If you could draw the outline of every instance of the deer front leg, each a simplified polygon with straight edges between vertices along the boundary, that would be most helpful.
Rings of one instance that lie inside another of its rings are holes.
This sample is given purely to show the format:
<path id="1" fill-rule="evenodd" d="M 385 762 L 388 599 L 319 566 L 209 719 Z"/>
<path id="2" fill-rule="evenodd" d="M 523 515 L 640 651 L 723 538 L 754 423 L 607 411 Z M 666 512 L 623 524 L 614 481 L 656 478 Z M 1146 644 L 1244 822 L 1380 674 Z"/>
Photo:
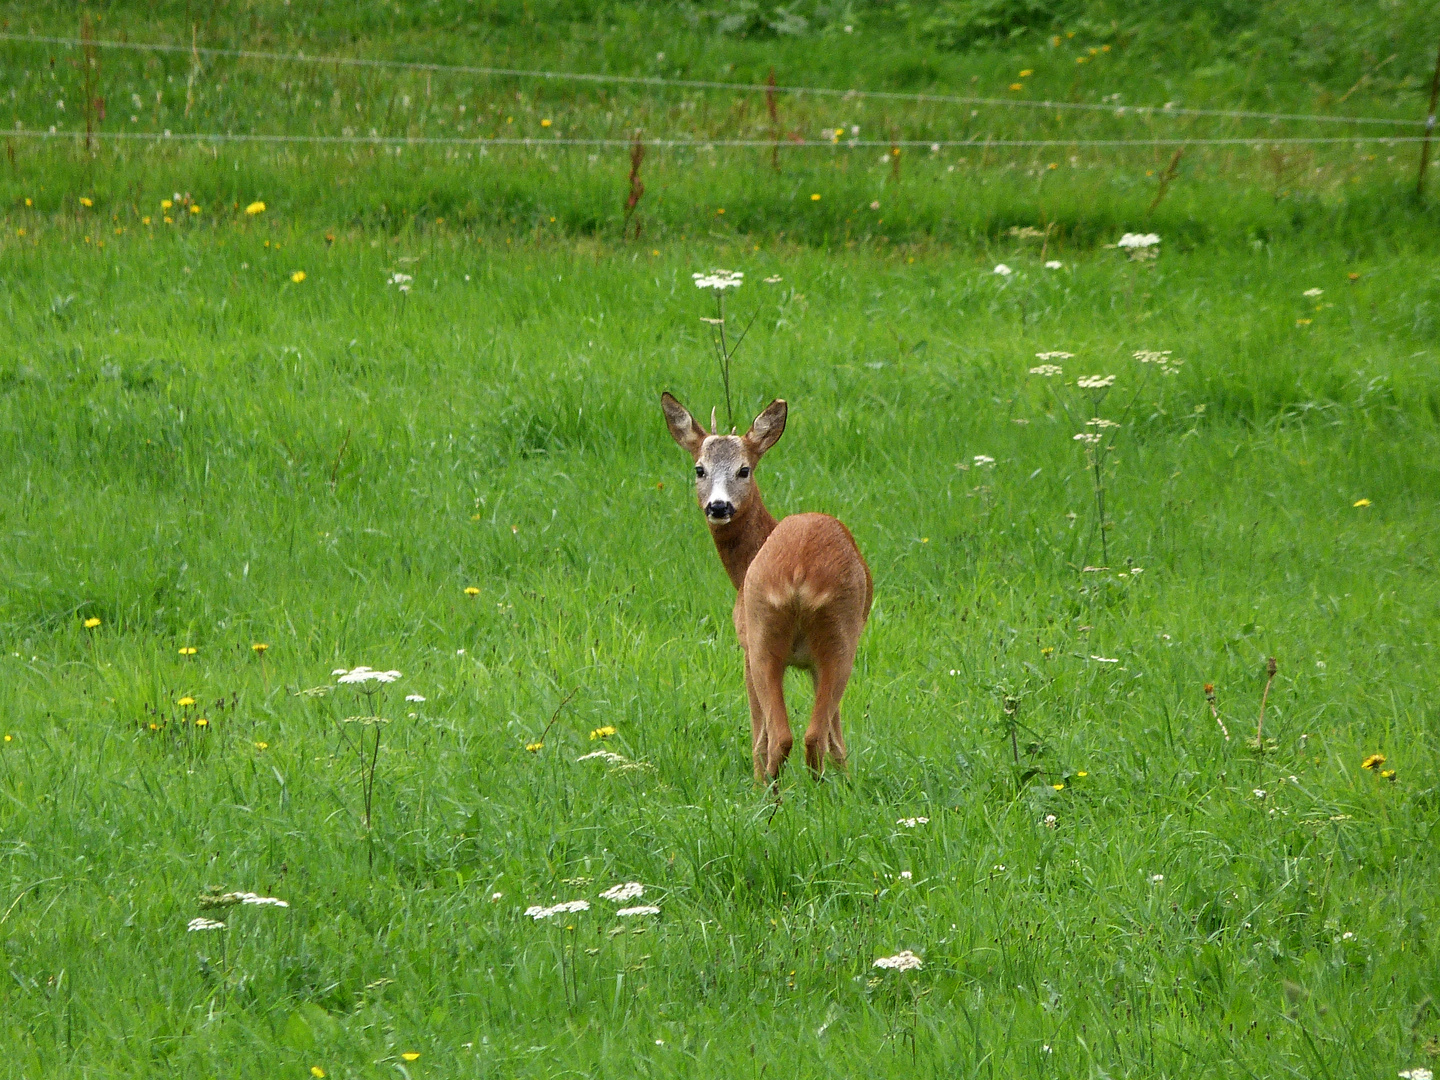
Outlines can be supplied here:
<path id="1" fill-rule="evenodd" d="M 752 753 L 755 781 L 758 783 L 764 781 L 768 755 L 768 735 L 765 722 L 765 715 L 753 681 L 750 661 L 748 651 L 745 655 L 744 672 L 752 724 Z"/>

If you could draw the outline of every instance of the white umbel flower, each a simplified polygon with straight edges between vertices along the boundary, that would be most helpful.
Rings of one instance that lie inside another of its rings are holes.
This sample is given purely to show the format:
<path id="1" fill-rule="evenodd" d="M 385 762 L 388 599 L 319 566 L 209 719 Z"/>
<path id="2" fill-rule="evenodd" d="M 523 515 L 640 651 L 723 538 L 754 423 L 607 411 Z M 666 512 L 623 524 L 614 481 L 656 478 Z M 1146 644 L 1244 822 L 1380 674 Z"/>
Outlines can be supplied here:
<path id="1" fill-rule="evenodd" d="M 358 685 L 370 682 L 377 682 L 387 684 L 398 680 L 403 674 L 397 670 L 379 671 L 362 665 L 349 670 L 337 669 L 331 674 L 338 676 L 338 682 L 342 684 Z"/>
<path id="2" fill-rule="evenodd" d="M 1161 238 L 1156 234 L 1147 234 L 1125 233 L 1117 243 L 1117 247 L 1132 249 L 1145 249 L 1160 244 Z"/>
<path id="3" fill-rule="evenodd" d="M 715 269 L 707 273 L 692 273 L 692 278 L 696 287 L 702 289 L 711 289 L 719 291 L 740 287 L 743 283 L 744 273 L 739 271 L 734 271 L 722 269 Z"/>
<path id="4" fill-rule="evenodd" d="M 904 971 L 917 970 L 923 967 L 923 960 L 908 949 L 892 956 L 877 958 L 873 963 L 873 967 L 889 970 Z"/>
<path id="5" fill-rule="evenodd" d="M 198 917 L 189 921 L 187 928 L 187 932 L 195 932 L 217 930 L 222 930 L 226 928 L 226 923 L 202 917 Z"/>
<path id="6" fill-rule="evenodd" d="M 644 884 L 637 882 L 628 882 L 613 887 L 601 893 L 600 898 L 614 902 L 622 902 L 644 896 Z"/>
<path id="7" fill-rule="evenodd" d="M 624 917 L 658 915 L 660 912 L 660 907 L 652 905 L 640 905 L 617 910 L 617 917 Z"/>

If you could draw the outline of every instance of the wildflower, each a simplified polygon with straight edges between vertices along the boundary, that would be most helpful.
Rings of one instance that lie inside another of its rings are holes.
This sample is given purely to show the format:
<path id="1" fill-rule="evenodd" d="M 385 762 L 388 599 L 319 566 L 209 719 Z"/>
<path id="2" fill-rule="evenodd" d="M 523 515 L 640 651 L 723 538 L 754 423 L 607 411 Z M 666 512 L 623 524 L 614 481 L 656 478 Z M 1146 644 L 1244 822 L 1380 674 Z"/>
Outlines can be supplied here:
<path id="1" fill-rule="evenodd" d="M 1051 785 L 1053 789 L 1058 792 L 1063 790 L 1065 788 L 1065 784 L 1062 782 L 1058 782 Z"/>
<path id="2" fill-rule="evenodd" d="M 870 209 L 873 211 L 878 211 L 881 205 L 878 200 L 873 200 L 870 205 Z"/>
<path id="3" fill-rule="evenodd" d="M 469 586 L 464 589 L 465 596 L 478 596 L 481 590 L 477 587 L 473 586 Z"/>
<path id="4" fill-rule="evenodd" d="M 913 875 L 911 871 L 905 870 L 900 872 L 899 876 L 901 880 L 911 880 Z"/>
<path id="5" fill-rule="evenodd" d="M 1371 505 L 1371 501 L 1367 498 L 1362 498 L 1351 504 L 1357 508 L 1363 508 Z"/>
<path id="6" fill-rule="evenodd" d="M 149 226 L 151 223 L 151 218 L 148 216 L 142 216 L 142 225 Z"/>
<path id="7" fill-rule="evenodd" d="M 1025 78 L 1031 76 L 1033 73 L 1033 69 L 1024 69 L 1019 72 L 1019 78 Z"/>
<path id="8" fill-rule="evenodd" d="M 652 905 L 641 905 L 621 909 L 616 912 L 617 917 L 623 917 L 657 915 L 660 913 L 660 907 Z"/>
<path id="9" fill-rule="evenodd" d="M 204 717 L 196 719 L 196 727 L 207 727 L 209 723 L 208 719 Z"/>
<path id="10" fill-rule="evenodd" d="M 169 211 L 174 205 L 173 201 L 169 199 L 163 199 L 160 204 L 163 211 Z"/>
<path id="11" fill-rule="evenodd" d="M 254 643 L 251 647 L 253 652 L 262 656 L 269 648 L 268 644 L 264 643 Z"/>
<path id="12" fill-rule="evenodd" d="M 399 272 L 394 272 L 387 280 L 386 284 L 395 286 L 400 293 L 407 294 L 410 290 L 413 276 Z"/>
<path id="13" fill-rule="evenodd" d="M 607 738 L 615 734 L 617 729 L 613 726 L 606 725 L 598 728 L 591 731 L 589 736 L 591 740 L 602 739 Z"/>
<path id="14" fill-rule="evenodd" d="M 1007 869 L 1004 864 L 994 864 L 992 867 L 992 873 L 1004 873 Z"/>
<path id="15" fill-rule="evenodd" d="M 541 126 L 547 128 L 552 126 L 552 119 L 546 118 L 541 120 Z"/>
<path id="16" fill-rule="evenodd" d="M 1157 234 L 1145 234 L 1125 233 L 1117 243 L 1117 247 L 1132 249 L 1145 249 L 1159 244 L 1161 240 Z"/>
<path id="17" fill-rule="evenodd" d="M 324 1080 L 326 1074 L 323 1068 L 316 1066 L 312 1066 L 310 1070 L 312 1076 L 316 1078 L 316 1080 Z"/>
<path id="18" fill-rule="evenodd" d="M 713 289 L 722 292 L 727 289 L 740 287 L 743 283 L 744 273 L 739 271 L 733 271 L 722 269 L 714 269 L 707 274 L 699 273 L 692 273 L 692 278 L 697 288 L 704 289 Z"/>
<path id="19" fill-rule="evenodd" d="M 1080 771 L 1076 773 L 1076 777 L 1083 778 L 1088 777 L 1088 771 Z"/>
<path id="20" fill-rule="evenodd" d="M 421 1055 L 417 1052 L 410 1051 L 412 1052 L 405 1052 L 400 1055 L 405 1062 L 413 1062 L 419 1059 Z"/>
<path id="21" fill-rule="evenodd" d="M 91 198 L 82 196 L 79 200 L 81 205 L 88 208 L 93 207 L 93 201 Z"/>
<path id="22" fill-rule="evenodd" d="M 1018 91 L 1023 90 L 1023 84 L 1018 82 L 1009 85 L 1009 89 L 1012 91 Z"/>
<path id="23" fill-rule="evenodd" d="M 779 283 L 784 279 L 779 275 L 772 275 L 763 279 L 764 283 L 769 284 L 775 284 Z"/>
<path id="24" fill-rule="evenodd" d="M 575 760 L 581 762 L 589 760 L 598 759 L 602 760 L 609 764 L 620 764 L 626 762 L 627 759 L 622 755 L 605 750 L 596 750 L 596 751 L 583 755 Z"/>
<path id="25" fill-rule="evenodd" d="M 263 741 L 258 741 L 253 744 L 257 750 L 262 751 L 268 749 L 268 743 Z"/>
<path id="26" fill-rule="evenodd" d="M 1063 369 L 1059 366 L 1052 364 L 1044 364 L 1029 368 L 1029 373 L 1046 377 L 1051 377 L 1063 374 Z"/>
<path id="27" fill-rule="evenodd" d="M 1084 389 L 1103 389 L 1112 386 L 1116 380 L 1114 375 L 1092 375 L 1082 377 L 1077 380 L 1077 387 Z"/>
<path id="28" fill-rule="evenodd" d="M 1044 827 L 1053 829 L 1057 827 L 1057 817 L 1053 814 L 1047 814 L 1040 823 Z"/>
<path id="29" fill-rule="evenodd" d="M 537 922 L 551 917 L 557 914 L 588 911 L 590 906 L 588 901 L 582 899 L 557 904 L 549 907 L 539 906 L 531 906 L 523 913 Z"/>
<path id="30" fill-rule="evenodd" d="M 173 223 L 173 219 L 167 215 L 163 217 L 163 222 L 167 224 Z"/>
<path id="31" fill-rule="evenodd" d="M 1252 794 L 1258 799 L 1264 800 L 1267 796 L 1267 791 L 1262 788 L 1257 788 L 1252 790 Z"/>
<path id="32" fill-rule="evenodd" d="M 338 669 L 331 673 L 337 676 L 340 684 L 362 684 L 373 681 L 384 684 L 392 682 L 402 677 L 402 673 L 396 670 L 384 671 L 377 671 L 362 665 L 348 671 L 344 669 Z"/>
<path id="33" fill-rule="evenodd" d="M 83 626 L 87 629 L 93 629 L 99 627 L 102 621 L 99 617 L 91 617 L 84 620 Z"/>
<path id="34" fill-rule="evenodd" d="M 201 207 L 197 204 L 192 204 L 189 208 L 189 212 L 193 215 L 197 215 L 201 213 Z"/>
<path id="35" fill-rule="evenodd" d="M 896 824 L 907 828 L 915 828 L 920 825 L 928 824 L 930 818 L 921 816 L 915 817 L 898 819 Z"/>
<path id="36" fill-rule="evenodd" d="M 1103 418 L 1093 418 L 1086 421 L 1086 426 L 1093 427 L 1104 429 L 1117 428 L 1121 425 L 1116 421 Z"/>
<path id="37" fill-rule="evenodd" d="M 304 281 L 306 277 L 304 270 L 295 270 L 290 276 L 292 283 L 298 284 Z"/>
<path id="38" fill-rule="evenodd" d="M 1423 1067 L 1417 1067 L 1397 1073 L 1401 1080 L 1432 1080 L 1433 1075 L 1430 1069 Z"/>
<path id="39" fill-rule="evenodd" d="M 245 213 L 249 216 L 254 216 L 265 212 L 266 206 L 263 201 L 254 201 L 245 208 Z M 323 1076 L 323 1072 L 319 1074 Z"/>
<path id="40" fill-rule="evenodd" d="M 496 891 L 492 893 L 490 898 L 492 902 L 497 902 L 503 899 L 504 893 Z"/>
<path id="41" fill-rule="evenodd" d="M 814 193 L 810 196 L 811 202 L 816 202 L 820 201 L 822 196 L 818 193 Z"/>
<path id="42" fill-rule="evenodd" d="M 216 930 L 222 930 L 226 928 L 226 923 L 202 917 L 198 917 L 189 921 L 187 928 L 187 932 L 192 932 Z"/>
<path id="43" fill-rule="evenodd" d="M 198 651 L 197 647 L 190 646 L 187 646 L 179 648 L 178 653 L 183 656 L 188 656 L 195 655 Z"/>
<path id="44" fill-rule="evenodd" d="M 1305 290 L 1302 295 L 1308 298 L 1315 298 L 1323 295 L 1324 290 L 1317 287 Z"/>
<path id="45" fill-rule="evenodd" d="M 1383 770 L 1379 773 L 1382 779 L 1393 781 L 1396 774 L 1395 770 Z"/>
<path id="46" fill-rule="evenodd" d="M 997 264 L 992 272 L 1003 277 L 1009 277 L 1014 271 L 1005 264 Z"/>
<path id="47" fill-rule="evenodd" d="M 1306 326 L 1311 324 L 1313 320 L 1309 318 L 1301 318 L 1296 320 L 1296 326 Z"/>
<path id="48" fill-rule="evenodd" d="M 638 882 L 628 882 L 613 887 L 600 894 L 601 898 L 615 902 L 621 902 L 642 896 L 644 892 L 644 885 Z"/>
<path id="49" fill-rule="evenodd" d="M 427 700 L 423 695 L 417 694 L 410 694 L 406 696 L 405 701 L 415 703 L 423 703 Z"/>
<path id="50" fill-rule="evenodd" d="M 910 950 L 906 950 L 892 956 L 879 958 L 874 961 L 873 966 L 882 969 L 902 971 L 917 970 L 923 967 L 923 961 Z"/>
<path id="51" fill-rule="evenodd" d="M 1084 432 L 1073 435 L 1073 441 L 1083 442 L 1088 445 L 1094 445 L 1102 442 L 1103 436 L 1097 433 L 1089 433 Z"/>
<path id="52" fill-rule="evenodd" d="M 181 707 L 193 706 L 196 702 L 194 698 L 187 695 L 177 700 L 176 704 Z"/>
<path id="53" fill-rule="evenodd" d="M 526 744 L 525 748 L 527 752 L 535 753 L 544 748 L 544 741 L 538 741 Z"/>
<path id="54" fill-rule="evenodd" d="M 1385 764 L 1387 760 L 1383 754 L 1375 753 L 1365 758 L 1362 764 L 1362 768 L 1366 770 L 1373 771 L 1377 770 Z"/>
<path id="55" fill-rule="evenodd" d="M 1051 270 L 1058 270 L 1063 268 L 1063 262 L 1056 260 L 1050 260 L 1044 263 L 1044 268 Z"/>
<path id="56" fill-rule="evenodd" d="M 1155 874 L 1151 876 L 1150 881 L 1153 884 L 1159 884 L 1164 882 L 1164 874 Z"/>

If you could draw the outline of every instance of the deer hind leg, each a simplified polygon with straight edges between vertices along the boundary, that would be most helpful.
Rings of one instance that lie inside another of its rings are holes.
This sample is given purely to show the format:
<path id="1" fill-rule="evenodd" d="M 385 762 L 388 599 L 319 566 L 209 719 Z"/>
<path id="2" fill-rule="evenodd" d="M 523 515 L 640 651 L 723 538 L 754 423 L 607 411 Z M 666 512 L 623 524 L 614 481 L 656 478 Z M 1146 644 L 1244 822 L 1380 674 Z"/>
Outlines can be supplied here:
<path id="1" fill-rule="evenodd" d="M 769 742 L 764 710 L 755 686 L 749 654 L 745 654 L 745 680 L 752 721 L 752 753 L 755 779 L 757 783 L 764 779 L 768 762 L 768 746 Z"/>
<path id="2" fill-rule="evenodd" d="M 816 778 L 823 774 L 824 758 L 827 752 L 837 765 L 844 767 L 846 751 L 840 731 L 839 708 L 853 665 L 853 656 L 841 647 L 831 647 L 816 652 L 815 683 L 815 700 L 810 723 L 805 734 L 806 761 Z"/>
<path id="3" fill-rule="evenodd" d="M 772 781 L 776 779 L 794 743 L 784 697 L 784 673 L 795 631 L 795 615 L 787 609 L 767 605 L 759 609 L 751 608 L 748 612 L 746 643 L 752 691 L 764 715 L 765 774 Z"/>

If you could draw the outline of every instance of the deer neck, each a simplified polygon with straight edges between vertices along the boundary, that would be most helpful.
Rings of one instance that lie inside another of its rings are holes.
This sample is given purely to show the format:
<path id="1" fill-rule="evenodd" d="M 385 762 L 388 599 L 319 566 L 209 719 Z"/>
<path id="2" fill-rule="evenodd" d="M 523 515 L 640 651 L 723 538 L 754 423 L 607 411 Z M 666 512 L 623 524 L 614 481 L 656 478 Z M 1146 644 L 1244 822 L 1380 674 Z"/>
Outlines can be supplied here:
<path id="1" fill-rule="evenodd" d="M 711 532 L 721 561 L 736 590 L 742 588 L 749 566 L 777 525 L 777 520 L 767 511 L 757 486 L 743 509 L 724 525 L 711 526 Z"/>

